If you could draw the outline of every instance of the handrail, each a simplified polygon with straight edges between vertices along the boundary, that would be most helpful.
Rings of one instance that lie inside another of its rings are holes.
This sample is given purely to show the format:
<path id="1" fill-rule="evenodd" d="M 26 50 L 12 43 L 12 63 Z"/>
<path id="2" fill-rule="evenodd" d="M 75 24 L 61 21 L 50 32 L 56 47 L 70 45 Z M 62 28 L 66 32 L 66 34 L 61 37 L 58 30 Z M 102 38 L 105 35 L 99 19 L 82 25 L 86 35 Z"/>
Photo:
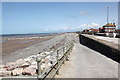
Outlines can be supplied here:
<path id="1" fill-rule="evenodd" d="M 61 47 L 60 47 L 56 50 L 55 50 L 49 54 L 45 55 L 46 56 L 39 57 L 36 59 L 38 68 L 38 74 L 37 78 L 40 80 L 45 78 L 48 74 L 51 70 L 52 72 L 53 67 L 55 70 L 54 72 L 53 70 L 53 76 L 50 78 L 52 78 L 57 74 L 58 76 L 59 72 L 59 68 L 60 68 L 63 63 L 64 65 L 64 63 L 68 57 L 69 53 L 69 52 L 72 48 L 74 44 L 72 43 L 74 42 L 70 42 L 65 45 Z M 46 69 L 44 69 L 46 70 L 42 72 L 41 67 L 42 64 L 44 60 L 47 56 L 51 56 L 52 57 L 54 55 L 56 59 L 55 63 L 54 63 Z"/>

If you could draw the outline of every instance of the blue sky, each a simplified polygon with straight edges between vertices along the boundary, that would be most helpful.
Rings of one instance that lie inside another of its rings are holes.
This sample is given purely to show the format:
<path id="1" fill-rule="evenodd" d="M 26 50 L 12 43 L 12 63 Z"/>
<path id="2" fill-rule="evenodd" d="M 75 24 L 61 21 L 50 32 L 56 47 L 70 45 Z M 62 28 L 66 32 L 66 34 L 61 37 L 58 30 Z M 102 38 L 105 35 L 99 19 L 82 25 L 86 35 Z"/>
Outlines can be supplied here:
<path id="1" fill-rule="evenodd" d="M 98 28 L 103 25 L 106 24 L 106 10 L 107 6 L 110 6 L 110 17 L 109 21 L 110 23 L 113 22 L 113 18 L 115 23 L 118 23 L 118 3 L 116 2 L 3 2 L 2 5 L 2 33 L 5 34 L 12 34 L 29 33 L 33 33 L 52 32 L 60 32 L 75 31 L 79 31 L 88 28 Z"/>

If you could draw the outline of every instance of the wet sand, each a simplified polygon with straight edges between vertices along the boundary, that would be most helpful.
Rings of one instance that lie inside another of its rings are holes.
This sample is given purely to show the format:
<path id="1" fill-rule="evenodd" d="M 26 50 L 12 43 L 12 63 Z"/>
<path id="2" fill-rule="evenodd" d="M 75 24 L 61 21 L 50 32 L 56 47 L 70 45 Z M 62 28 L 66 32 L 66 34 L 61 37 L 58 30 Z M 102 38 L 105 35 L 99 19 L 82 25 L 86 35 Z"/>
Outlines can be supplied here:
<path id="1" fill-rule="evenodd" d="M 41 40 L 38 40 L 38 43 L 36 38 L 35 40 L 37 41 L 31 42 L 34 40 L 30 40 L 30 42 L 25 40 L 21 41 L 21 40 L 17 42 L 14 41 L 13 43 L 15 43 L 14 46 L 16 47 L 13 47 L 13 44 L 9 45 L 9 47 L 6 43 L 6 46 L 8 46 L 9 50 L 8 48 L 9 52 L 11 48 L 13 51 L 13 49 L 17 51 L 15 51 L 10 53 L 3 53 L 2 56 L 2 64 L 5 64 L 9 62 L 15 62 L 16 60 L 26 58 L 32 55 L 36 55 L 42 52 L 50 52 L 52 50 L 56 49 L 62 45 L 70 41 L 72 41 L 70 40 L 74 38 L 71 38 L 70 34 L 65 33 L 67 34 L 62 34 L 54 35 L 50 38 L 43 39 L 41 43 Z M 18 48 L 22 47 L 21 48 L 20 50 L 16 49 L 17 47 L 18 46 L 19 46 Z M 3 46 L 4 48 L 5 46 L 5 45 Z M 28 47 L 25 46 L 29 46 L 30 47 Z M 36 42 L 35 44 L 33 43 Z M 26 48 L 25 48 L 23 47 L 27 47 Z M 31 43 L 31 47 L 30 45 Z"/>
<path id="2" fill-rule="evenodd" d="M 2 54 L 3 56 L 16 51 L 22 49 L 33 45 L 34 44 L 47 40 L 51 39 L 53 36 L 48 36 L 50 37 L 37 38 L 33 38 L 29 39 L 31 38 L 23 39 L 19 39 L 7 40 L 3 42 L 2 43 Z"/>

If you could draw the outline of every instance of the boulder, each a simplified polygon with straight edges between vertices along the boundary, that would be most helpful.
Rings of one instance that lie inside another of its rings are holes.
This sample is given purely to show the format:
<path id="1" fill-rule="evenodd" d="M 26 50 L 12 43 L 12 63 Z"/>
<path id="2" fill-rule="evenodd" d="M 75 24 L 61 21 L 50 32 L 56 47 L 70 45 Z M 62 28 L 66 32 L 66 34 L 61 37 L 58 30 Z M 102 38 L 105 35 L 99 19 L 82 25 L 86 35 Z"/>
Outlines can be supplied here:
<path id="1" fill-rule="evenodd" d="M 35 69 L 31 67 L 28 67 L 24 69 L 22 73 L 24 75 L 34 75 L 36 73 L 36 69 Z"/>
<path id="2" fill-rule="evenodd" d="M 17 68 L 13 70 L 12 73 L 13 76 L 17 76 L 21 74 L 22 74 L 23 70 L 23 68 Z"/>
<path id="3" fill-rule="evenodd" d="M 51 53 L 49 52 L 44 52 L 45 55 L 46 53 L 46 55 Z"/>
<path id="4" fill-rule="evenodd" d="M 49 56 L 48 56 L 44 59 L 49 60 L 51 59 L 51 58 L 50 54 Z"/>
<path id="5" fill-rule="evenodd" d="M 0 71 L 0 77 L 11 76 L 11 71 Z"/>
<path id="6" fill-rule="evenodd" d="M 27 62 L 31 61 L 30 60 L 30 58 L 25 58 L 24 60 Z"/>
<path id="7" fill-rule="evenodd" d="M 51 60 L 48 64 L 48 67 L 52 67 L 52 62 Z"/>
<path id="8" fill-rule="evenodd" d="M 20 59 L 16 61 L 15 64 L 21 65 L 22 64 L 26 62 L 24 59 Z"/>
<path id="9" fill-rule="evenodd" d="M 30 66 L 30 64 L 29 63 L 25 63 L 19 66 L 20 68 L 24 68 Z"/>
<path id="10" fill-rule="evenodd" d="M 31 64 L 32 65 L 37 65 L 37 62 L 36 61 L 32 61 Z"/>
<path id="11" fill-rule="evenodd" d="M 41 67 L 41 71 L 44 72 L 44 71 L 46 68 L 46 67 L 45 63 L 42 63 Z"/>
<path id="12" fill-rule="evenodd" d="M 15 62 L 10 62 L 5 65 L 10 66 L 16 65 L 15 64 Z"/>
<path id="13" fill-rule="evenodd" d="M 31 55 L 30 58 L 36 58 L 37 55 Z"/>
<path id="14" fill-rule="evenodd" d="M 7 66 L 3 68 L 6 69 L 8 71 L 14 70 L 16 67 L 17 66 Z"/>
<path id="15" fill-rule="evenodd" d="M 28 67 L 31 67 L 29 68 L 37 69 L 37 65 L 32 65 Z"/>

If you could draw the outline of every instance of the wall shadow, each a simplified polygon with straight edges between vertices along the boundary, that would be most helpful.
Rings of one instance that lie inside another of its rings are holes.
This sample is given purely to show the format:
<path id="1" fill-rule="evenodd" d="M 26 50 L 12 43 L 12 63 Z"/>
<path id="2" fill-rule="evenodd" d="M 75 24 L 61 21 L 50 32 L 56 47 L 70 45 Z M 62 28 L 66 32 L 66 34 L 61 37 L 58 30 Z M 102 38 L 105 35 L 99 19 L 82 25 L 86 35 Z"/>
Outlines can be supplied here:
<path id="1" fill-rule="evenodd" d="M 87 47 L 100 53 L 103 55 L 104 55 L 109 58 L 110 58 L 115 61 L 119 63 L 120 63 L 120 50 L 118 50 L 114 48 L 111 47 L 99 42 L 89 38 L 82 35 L 81 36 L 80 34 L 79 39 L 80 44 L 85 45 Z"/>

